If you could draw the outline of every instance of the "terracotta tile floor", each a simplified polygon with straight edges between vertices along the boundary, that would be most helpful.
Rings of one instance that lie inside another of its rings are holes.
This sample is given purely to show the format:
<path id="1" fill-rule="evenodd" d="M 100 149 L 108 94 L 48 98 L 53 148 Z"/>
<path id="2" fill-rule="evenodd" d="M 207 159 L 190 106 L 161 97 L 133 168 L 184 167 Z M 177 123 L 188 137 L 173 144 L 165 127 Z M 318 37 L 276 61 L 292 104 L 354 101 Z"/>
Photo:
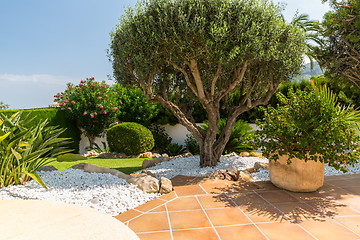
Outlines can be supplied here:
<path id="1" fill-rule="evenodd" d="M 325 185 L 317 191 L 312 193 L 295 193 L 279 189 L 267 181 L 251 183 L 225 181 L 191 177 L 179 175 L 172 179 L 174 186 L 174 191 L 162 196 L 136 208 L 123 213 L 115 217 L 124 223 L 136 233 L 141 240 L 149 239 L 154 240 L 179 240 L 183 239 L 200 240 L 264 239 L 302 239 L 314 239 L 325 240 L 338 239 L 344 240 L 351 239 L 360 239 L 360 174 L 325 177 Z"/>

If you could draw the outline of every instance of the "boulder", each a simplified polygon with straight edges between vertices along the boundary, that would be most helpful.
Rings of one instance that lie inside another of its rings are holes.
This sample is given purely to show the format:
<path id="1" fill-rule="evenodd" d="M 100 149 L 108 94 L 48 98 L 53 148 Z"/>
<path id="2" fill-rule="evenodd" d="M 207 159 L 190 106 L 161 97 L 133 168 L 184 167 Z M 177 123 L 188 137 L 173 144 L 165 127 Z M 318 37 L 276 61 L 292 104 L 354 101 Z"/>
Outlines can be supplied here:
<path id="1" fill-rule="evenodd" d="M 230 175 L 234 181 L 237 181 L 239 177 L 240 172 L 236 167 L 232 166 L 232 167 L 226 170 L 226 173 Z"/>
<path id="2" fill-rule="evenodd" d="M 146 173 L 144 174 L 149 175 L 156 178 L 156 175 L 150 171 L 144 170 L 142 170 L 141 173 Z"/>
<path id="3" fill-rule="evenodd" d="M 51 165 L 47 165 L 49 166 L 44 166 L 38 169 L 37 171 L 53 171 L 58 170 L 58 169 Z"/>
<path id="4" fill-rule="evenodd" d="M 169 155 L 165 153 L 160 156 L 164 157 L 169 158 Z"/>
<path id="5" fill-rule="evenodd" d="M 153 160 L 144 160 L 142 163 L 142 169 L 145 169 L 156 165 L 156 162 Z"/>
<path id="6" fill-rule="evenodd" d="M 238 155 L 234 152 L 230 153 L 222 156 L 225 157 L 238 157 Z"/>
<path id="7" fill-rule="evenodd" d="M 140 153 L 139 158 L 152 158 L 152 153 L 150 152 L 146 152 L 141 154 Z"/>
<path id="8" fill-rule="evenodd" d="M 98 153 L 94 150 L 91 150 L 86 153 L 82 155 L 85 157 L 96 157 L 100 154 Z"/>
<path id="9" fill-rule="evenodd" d="M 250 155 L 254 157 L 256 157 L 263 158 L 263 157 L 262 153 L 258 152 L 252 152 L 254 151 L 250 152 Z"/>
<path id="10" fill-rule="evenodd" d="M 241 152 L 240 155 L 240 157 L 250 157 L 251 156 L 249 152 Z"/>
<path id="11" fill-rule="evenodd" d="M 84 170 L 84 168 L 87 163 L 81 163 L 77 164 L 71 167 L 73 169 L 77 169 Z"/>
<path id="12" fill-rule="evenodd" d="M 246 172 L 253 173 L 258 171 L 258 170 L 254 168 L 249 168 L 245 170 L 248 171 Z"/>
<path id="13" fill-rule="evenodd" d="M 161 185 L 160 190 L 159 192 L 163 194 L 170 193 L 173 189 L 173 188 L 171 180 L 168 179 L 164 177 L 161 177 Z"/>
<path id="14" fill-rule="evenodd" d="M 94 173 L 109 173 L 120 178 L 127 180 L 131 178 L 131 176 L 123 173 L 122 172 L 115 169 L 110 169 L 101 167 L 91 164 L 86 163 L 84 166 L 84 170 L 85 172 Z"/>
<path id="15" fill-rule="evenodd" d="M 223 180 L 235 181 L 234 180 L 231 175 L 226 171 L 228 170 L 218 170 L 214 171 L 214 172 L 210 174 L 209 178 Z"/>
<path id="16" fill-rule="evenodd" d="M 247 181 L 251 181 L 253 178 L 249 175 L 250 174 L 244 171 L 240 171 L 240 176 L 238 180 L 241 181 L 239 180 Z"/>
<path id="17" fill-rule="evenodd" d="M 254 165 L 254 167 L 253 167 L 255 171 L 258 171 L 260 168 L 268 170 L 269 168 L 269 163 L 259 162 L 255 162 Z"/>
<path id="18" fill-rule="evenodd" d="M 152 156 L 154 158 L 160 158 L 161 156 L 161 154 L 157 153 L 153 153 Z"/>
<path id="19" fill-rule="evenodd" d="M 144 173 L 142 173 L 138 175 L 127 180 L 127 182 L 136 186 L 141 190 L 142 190 L 147 193 L 155 193 L 159 192 L 160 188 L 160 181 L 157 179 L 151 176 Z"/>

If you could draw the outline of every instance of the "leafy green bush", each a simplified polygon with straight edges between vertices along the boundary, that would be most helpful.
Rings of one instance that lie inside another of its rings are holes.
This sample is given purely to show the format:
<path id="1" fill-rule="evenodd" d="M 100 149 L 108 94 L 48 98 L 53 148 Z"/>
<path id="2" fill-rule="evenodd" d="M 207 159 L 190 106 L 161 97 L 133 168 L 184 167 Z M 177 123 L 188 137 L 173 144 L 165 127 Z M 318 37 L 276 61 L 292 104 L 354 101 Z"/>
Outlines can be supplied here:
<path id="1" fill-rule="evenodd" d="M 66 130 L 58 137 L 65 138 L 69 138 L 73 141 L 67 144 L 68 148 L 73 149 L 76 154 L 79 150 L 79 145 L 81 132 L 77 127 L 75 121 L 67 118 L 65 111 L 58 108 L 38 108 L 40 109 L 23 110 L 23 115 L 29 115 L 29 118 L 33 118 L 33 121 L 28 121 L 24 122 L 26 128 L 36 127 L 37 124 L 46 120 L 48 120 L 48 126 L 58 126 Z M 2 110 L 0 113 L 2 113 L 9 118 L 14 114 L 20 110 Z"/>
<path id="2" fill-rule="evenodd" d="M 200 150 L 199 145 L 197 141 L 193 136 L 194 135 L 188 134 L 186 136 L 187 138 L 185 140 L 185 146 L 188 151 L 192 154 L 194 155 L 198 155 L 200 152 Z"/>
<path id="3" fill-rule="evenodd" d="M 253 149 L 249 142 L 253 139 L 253 133 L 252 129 L 249 125 L 249 124 L 242 120 L 238 120 L 235 124 L 231 132 L 231 134 L 228 142 L 225 147 L 224 151 L 225 155 L 232 152 L 239 153 Z M 226 123 L 226 119 L 220 119 L 218 128 L 217 137 L 219 137 L 222 130 L 225 127 Z M 209 123 L 205 122 L 204 123 L 201 127 L 206 130 L 208 128 L 208 124 Z"/>
<path id="4" fill-rule="evenodd" d="M 115 100 L 118 104 L 120 111 L 117 112 L 116 117 L 120 122 L 135 122 L 147 127 L 151 127 L 150 126 L 154 117 L 158 114 L 160 107 L 158 104 L 150 103 L 147 100 L 144 94 L 141 89 L 135 87 L 127 88 L 119 84 L 115 84 L 111 87 L 113 91 L 119 93 L 115 95 Z"/>
<path id="5" fill-rule="evenodd" d="M 155 124 L 151 126 L 150 131 L 152 132 L 154 139 L 155 143 L 154 150 L 155 151 L 161 154 L 164 153 L 166 153 L 168 145 L 170 145 L 172 140 L 172 138 L 166 133 L 164 128 L 158 125 Z"/>
<path id="6" fill-rule="evenodd" d="M 180 155 L 184 153 L 185 153 L 186 149 L 183 146 L 176 143 L 172 143 L 167 146 L 167 154 L 170 156 L 175 156 Z"/>
<path id="7" fill-rule="evenodd" d="M 288 155 L 288 162 L 290 163 L 292 158 L 304 159 L 304 161 L 313 160 L 327 163 L 331 166 L 344 172 L 348 171 L 347 167 L 356 163 L 360 155 L 360 138 L 357 134 L 360 117 L 360 111 L 354 110 L 352 106 L 345 107 L 337 103 L 337 98 L 327 86 L 319 87 L 313 86 L 313 91 L 289 90 L 288 97 L 281 93 L 278 94 L 280 105 L 276 108 L 272 107 L 264 108 L 265 118 L 257 123 L 262 130 L 257 131 L 257 147 L 264 147 L 263 155 L 271 160 L 276 161 L 281 155 Z"/>
<path id="8" fill-rule="evenodd" d="M 29 114 L 24 117 L 21 116 L 22 112 L 20 111 L 8 118 L 4 114 L 0 114 L 0 187 L 6 187 L 15 184 L 22 184 L 32 178 L 38 182 L 42 187 L 47 188 L 36 172 L 41 167 L 46 165 L 51 162 L 50 158 L 52 158 L 70 151 L 64 145 L 70 140 L 66 138 L 59 138 L 59 135 L 65 130 L 52 126 L 48 126 L 48 120 L 38 122 L 36 126 L 28 128 L 24 126 L 32 126 L 29 122 L 33 120 L 29 118 Z"/>
<path id="9" fill-rule="evenodd" d="M 143 126 L 137 123 L 128 122 L 124 122 L 114 126 L 110 128 L 107 132 L 107 141 L 109 145 L 110 151 L 115 152 L 124 153 L 128 155 L 135 155 L 144 152 L 150 151 L 154 146 L 154 139 L 152 134 L 150 130 Z"/>
<path id="10" fill-rule="evenodd" d="M 94 78 L 88 78 L 85 80 L 81 80 L 80 84 L 75 86 L 69 82 L 65 91 L 57 94 L 55 99 L 66 112 L 69 119 L 77 121 L 78 127 L 84 129 L 85 134 L 88 138 L 90 143 L 90 147 L 92 147 L 96 136 L 98 138 L 111 123 L 115 122 L 115 114 L 118 108 L 115 98 L 116 92 L 113 92 L 111 88 L 104 82 L 98 82 L 94 81 Z"/>

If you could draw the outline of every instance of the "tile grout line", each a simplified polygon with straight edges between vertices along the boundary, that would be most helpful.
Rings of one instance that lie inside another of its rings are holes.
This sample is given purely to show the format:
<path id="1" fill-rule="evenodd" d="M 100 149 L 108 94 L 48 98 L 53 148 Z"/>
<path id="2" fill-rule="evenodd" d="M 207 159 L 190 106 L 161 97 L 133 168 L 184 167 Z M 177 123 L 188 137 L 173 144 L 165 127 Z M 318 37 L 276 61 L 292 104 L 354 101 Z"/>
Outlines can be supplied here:
<path id="1" fill-rule="evenodd" d="M 198 198 L 199 197 L 195 195 L 195 197 L 199 204 L 202 210 L 206 216 L 212 227 L 212 228 L 215 232 L 219 239 L 220 240 L 221 240 L 221 238 L 215 227 L 212 222 L 205 210 L 202 205 Z"/>
<path id="2" fill-rule="evenodd" d="M 225 192 L 225 194 L 238 209 L 244 214 L 253 225 L 254 226 L 260 231 L 267 240 L 270 240 L 262 230 L 257 226 L 255 222 L 251 220 L 249 216 L 246 214 L 245 213 L 233 200 L 234 199 L 230 198 Z"/>
<path id="3" fill-rule="evenodd" d="M 207 194 L 209 194 L 199 183 L 198 186 L 200 186 L 201 189 Z"/>
<path id="4" fill-rule="evenodd" d="M 283 214 L 291 220 L 291 218 L 286 214 L 278 208 L 273 204 L 266 199 L 256 192 L 254 193 L 256 194 L 260 197 L 265 201 L 268 203 Z M 318 240 L 320 239 L 317 238 L 312 234 L 304 228 L 297 223 L 298 222 L 292 222 L 294 223 L 299 227 L 302 229 L 315 239 Z"/>
<path id="5" fill-rule="evenodd" d="M 332 220 L 336 223 L 340 225 L 341 226 L 342 226 L 351 232 L 360 237 L 360 234 L 359 234 L 351 229 L 349 228 L 345 225 L 340 222 L 339 222 L 334 219 L 330 219 Z"/>
<path id="6" fill-rule="evenodd" d="M 154 209 L 163 205 L 167 206 L 166 205 L 167 203 L 172 201 L 178 198 L 173 198 L 175 199 L 168 200 L 168 201 L 161 204 L 153 208 L 148 210 L 149 211 L 143 212 L 141 212 L 143 213 L 139 215 L 132 218 L 128 220 L 129 222 L 141 216 L 142 216 L 147 213 L 151 214 L 156 213 L 161 213 L 159 212 L 154 212 L 150 213 L 150 211 L 154 210 Z M 139 211 L 141 210 L 136 210 Z M 164 212 L 163 210 L 162 212 Z"/>
<path id="7" fill-rule="evenodd" d="M 172 228 L 169 215 L 168 209 L 166 203 L 165 205 L 166 213 L 168 221 L 170 234 L 171 236 L 171 240 L 174 240 L 173 235 Z"/>

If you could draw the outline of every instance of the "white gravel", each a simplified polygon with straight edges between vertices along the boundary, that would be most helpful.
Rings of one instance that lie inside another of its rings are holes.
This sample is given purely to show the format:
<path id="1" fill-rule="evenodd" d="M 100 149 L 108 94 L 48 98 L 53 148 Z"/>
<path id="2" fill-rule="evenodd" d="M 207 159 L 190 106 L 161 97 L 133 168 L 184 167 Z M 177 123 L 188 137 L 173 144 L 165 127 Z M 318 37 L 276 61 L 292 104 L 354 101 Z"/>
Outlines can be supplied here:
<path id="1" fill-rule="evenodd" d="M 42 171 L 38 172 L 40 176 L 49 189 L 42 188 L 36 181 L 31 181 L 23 185 L 11 186 L 0 189 L 0 200 L 19 199 L 32 199 L 56 201 L 90 207 L 106 213 L 113 216 L 125 211 L 136 207 L 159 196 L 159 194 L 148 194 L 138 189 L 133 185 L 129 184 L 124 180 L 109 174 L 89 173 L 76 169 L 70 169 L 63 171 L 52 171 L 48 172 Z M 255 162 L 268 162 L 267 158 L 247 157 L 222 157 L 216 167 L 211 167 L 199 168 L 199 156 L 192 156 L 185 158 L 174 158 L 167 162 L 160 163 L 153 167 L 146 169 L 156 174 L 159 177 L 163 176 L 169 179 L 177 175 L 200 176 L 205 176 L 209 173 L 218 169 L 226 169 L 234 166 L 241 170 L 253 167 Z M 255 181 L 269 180 L 269 174 L 267 170 L 260 170 L 260 172 L 251 174 Z M 343 173 L 325 165 L 325 176 L 336 175 L 344 174 Z M 353 167 L 352 166 L 347 174 L 360 174 L 360 162 Z"/>
<path id="2" fill-rule="evenodd" d="M 185 158 L 174 158 L 169 161 L 160 163 L 153 167 L 147 169 L 154 173 L 158 176 L 163 176 L 169 179 L 177 175 L 198 176 L 205 176 L 209 173 L 219 169 L 227 169 L 233 166 L 241 170 L 253 167 L 255 162 L 268 162 L 268 160 L 264 158 L 252 157 L 241 157 L 237 156 L 231 157 L 221 157 L 219 163 L 214 167 L 209 167 L 199 168 L 200 159 L 198 155 Z"/>
<path id="3" fill-rule="evenodd" d="M 124 180 L 110 174 L 94 173 L 89 173 L 76 169 L 68 169 L 63 171 L 39 171 L 38 174 L 48 188 L 47 190 L 42 187 L 34 180 L 30 181 L 24 185 L 11 186 L 4 188 L 0 188 L 0 200 L 20 199 L 35 200 L 44 200 L 60 202 L 90 207 L 113 216 L 130 209 L 132 209 L 149 201 L 159 196 L 159 194 L 148 194 L 140 190 L 133 185 L 129 184 Z"/>

